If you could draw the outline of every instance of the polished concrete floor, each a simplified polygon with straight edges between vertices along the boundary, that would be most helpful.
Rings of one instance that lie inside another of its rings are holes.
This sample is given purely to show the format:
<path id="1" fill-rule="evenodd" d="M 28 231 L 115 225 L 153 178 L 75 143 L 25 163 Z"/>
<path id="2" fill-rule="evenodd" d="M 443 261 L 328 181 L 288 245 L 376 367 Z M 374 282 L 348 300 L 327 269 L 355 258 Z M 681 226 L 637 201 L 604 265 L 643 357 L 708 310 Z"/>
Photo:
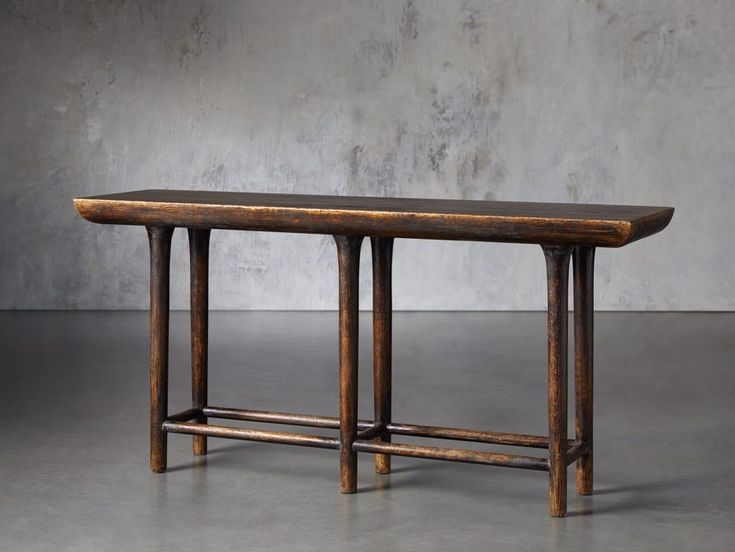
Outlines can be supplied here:
<path id="1" fill-rule="evenodd" d="M 360 455 L 359 493 L 345 497 L 338 492 L 338 454 L 334 451 L 210 439 L 210 455 L 196 460 L 191 454 L 189 436 L 169 436 L 169 472 L 161 475 L 148 472 L 147 411 L 147 313 L 0 312 L 0 550 L 142 551 L 147 550 L 379 550 L 618 551 L 733 550 L 735 535 L 735 314 L 600 313 L 596 320 L 596 495 L 580 498 L 569 485 L 569 518 L 548 518 L 546 473 L 395 457 L 393 475 L 375 475 L 370 454 Z M 394 414 L 395 421 L 545 434 L 545 316 L 541 313 L 399 313 L 395 317 Z M 211 317 L 210 404 L 324 414 L 337 414 L 336 313 L 213 313 Z M 188 312 L 172 315 L 170 409 L 188 407 Z M 369 312 L 362 315 L 360 415 L 369 418 L 371 409 Z"/>

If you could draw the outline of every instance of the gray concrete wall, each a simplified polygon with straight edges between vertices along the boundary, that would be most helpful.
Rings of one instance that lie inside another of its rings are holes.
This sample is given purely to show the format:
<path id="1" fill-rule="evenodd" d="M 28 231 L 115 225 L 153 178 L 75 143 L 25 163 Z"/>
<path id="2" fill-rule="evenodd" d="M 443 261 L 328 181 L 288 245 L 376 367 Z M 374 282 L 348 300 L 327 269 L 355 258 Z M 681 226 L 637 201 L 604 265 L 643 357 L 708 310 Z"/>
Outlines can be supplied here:
<path id="1" fill-rule="evenodd" d="M 71 197 L 146 187 L 671 205 L 678 209 L 671 226 L 663 234 L 621 250 L 601 250 L 598 255 L 597 298 L 600 309 L 733 309 L 735 305 L 735 4 L 732 0 L 460 1 L 309 0 L 305 1 L 39 1 L 4 1 L 0 18 L 0 308 L 145 308 L 147 304 L 147 242 L 141 228 L 95 226 L 75 216 Z M 401 309 L 536 309 L 544 307 L 545 276 L 539 247 L 402 241 L 396 243 L 395 306 Z M 217 232 L 213 233 L 211 307 L 230 309 L 323 309 L 336 307 L 335 250 L 328 237 Z M 187 258 L 184 232 L 177 232 L 173 264 L 173 307 L 186 308 Z M 369 307 L 369 270 L 364 270 L 363 305 Z"/>

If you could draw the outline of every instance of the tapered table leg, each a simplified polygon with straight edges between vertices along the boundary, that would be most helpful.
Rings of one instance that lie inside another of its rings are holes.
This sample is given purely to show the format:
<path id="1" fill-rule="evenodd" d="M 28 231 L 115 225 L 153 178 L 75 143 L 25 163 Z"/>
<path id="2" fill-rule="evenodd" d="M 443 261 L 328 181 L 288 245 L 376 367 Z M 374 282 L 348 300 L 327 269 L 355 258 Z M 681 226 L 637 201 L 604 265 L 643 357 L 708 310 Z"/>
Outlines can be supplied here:
<path id="1" fill-rule="evenodd" d="M 567 492 L 567 324 L 568 273 L 571 247 L 550 247 L 543 247 L 546 260 L 548 295 L 548 392 L 549 448 L 550 476 L 550 516 L 563 518 L 566 514 Z"/>
<path id="2" fill-rule="evenodd" d="M 576 466 L 576 489 L 580 495 L 590 495 L 593 491 L 593 344 L 594 288 L 593 283 L 595 247 L 575 247 L 573 254 L 574 293 L 575 371 L 575 421 L 576 439 L 586 444 L 588 451 L 578 459 Z"/>
<path id="3" fill-rule="evenodd" d="M 192 381 L 192 407 L 200 409 L 207 406 L 208 354 L 208 268 L 210 229 L 188 229 L 190 256 L 190 301 L 191 323 L 191 359 Z M 193 454 L 198 455 L 207 455 L 207 437 L 202 435 L 194 435 L 193 440 Z M 206 418 L 202 416 L 197 421 L 201 423 L 206 423 Z"/>
<path id="4" fill-rule="evenodd" d="M 375 422 L 385 428 L 391 421 L 391 384 L 392 338 L 392 282 L 391 273 L 393 238 L 375 238 L 371 238 L 373 269 L 373 346 L 374 404 Z M 375 471 L 384 474 L 390 473 L 391 465 L 391 456 L 386 454 L 375 454 Z M 381 436 L 383 441 L 390 442 L 391 438 L 390 434 L 386 431 Z"/>
<path id="5" fill-rule="evenodd" d="M 150 250 L 150 414 L 150 467 L 153 472 L 162 473 L 166 471 L 167 459 L 167 441 L 166 434 L 162 429 L 162 424 L 167 415 L 168 391 L 168 352 L 169 330 L 169 288 L 170 250 L 173 227 L 147 227 Z"/>
<path id="6" fill-rule="evenodd" d="M 358 340 L 359 290 L 359 262 L 362 237 L 346 236 L 335 236 L 338 253 L 339 275 L 339 370 L 340 394 L 340 491 L 347 494 L 357 492 L 357 454 L 353 447 L 357 431 Z"/>

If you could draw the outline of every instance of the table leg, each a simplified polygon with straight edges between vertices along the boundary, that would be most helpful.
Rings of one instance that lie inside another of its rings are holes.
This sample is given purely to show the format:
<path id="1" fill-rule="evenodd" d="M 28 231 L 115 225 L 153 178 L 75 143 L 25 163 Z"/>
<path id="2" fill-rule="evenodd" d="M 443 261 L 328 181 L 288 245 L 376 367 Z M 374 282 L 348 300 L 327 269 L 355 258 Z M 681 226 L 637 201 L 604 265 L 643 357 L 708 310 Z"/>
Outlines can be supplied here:
<path id="1" fill-rule="evenodd" d="M 547 269 L 548 303 L 548 403 L 550 482 L 550 515 L 554 517 L 564 517 L 566 513 L 567 492 L 566 488 L 567 478 L 567 351 L 568 272 L 571 248 L 543 246 Z"/>
<path id="2" fill-rule="evenodd" d="M 575 371 L 575 418 L 576 440 L 585 443 L 587 447 L 587 452 L 578 459 L 576 467 L 576 484 L 577 492 L 582 495 L 590 495 L 593 491 L 593 321 L 594 311 L 593 280 L 595 247 L 575 247 L 573 255 L 574 293 Z"/>
<path id="3" fill-rule="evenodd" d="M 339 371 L 340 395 L 340 491 L 347 494 L 356 492 L 357 484 L 357 452 L 353 450 L 357 429 L 358 342 L 359 288 L 359 262 L 362 237 L 346 236 L 335 236 L 338 254 L 339 274 Z"/>
<path id="4" fill-rule="evenodd" d="M 373 269 L 373 346 L 374 404 L 375 422 L 384 428 L 391 422 L 392 320 L 392 282 L 391 273 L 393 238 L 383 238 L 371 237 Z M 384 474 L 390 473 L 391 465 L 391 456 L 387 454 L 375 454 L 375 471 Z M 390 434 L 386 431 L 381 436 L 383 441 L 390 442 L 391 438 Z"/>
<path id="5" fill-rule="evenodd" d="M 208 269 L 210 229 L 188 229 L 190 256 L 190 300 L 191 322 L 191 359 L 192 381 L 192 408 L 203 409 L 207 404 L 208 356 Z M 193 454 L 198 455 L 207 455 L 207 437 L 202 435 L 194 435 L 193 440 Z M 197 418 L 197 422 L 206 424 L 206 417 Z"/>
<path id="6" fill-rule="evenodd" d="M 166 434 L 162 429 L 162 424 L 167 415 L 168 391 L 168 352 L 169 330 L 169 290 L 170 250 L 173 227 L 147 227 L 150 250 L 150 420 L 150 467 L 153 472 L 162 473 L 166 471 L 167 455 L 167 441 Z"/>

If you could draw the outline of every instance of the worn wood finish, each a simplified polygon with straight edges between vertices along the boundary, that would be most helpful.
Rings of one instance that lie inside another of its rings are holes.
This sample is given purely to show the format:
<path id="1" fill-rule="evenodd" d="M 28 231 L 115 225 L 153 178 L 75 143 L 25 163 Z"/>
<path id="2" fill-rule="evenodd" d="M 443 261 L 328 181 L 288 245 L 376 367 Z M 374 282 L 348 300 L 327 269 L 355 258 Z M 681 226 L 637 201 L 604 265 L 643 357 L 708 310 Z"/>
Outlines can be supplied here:
<path id="1" fill-rule="evenodd" d="M 167 461 L 167 441 L 166 434 L 162 429 L 162 423 L 167 418 L 168 397 L 169 300 L 170 251 L 173 227 L 147 227 L 150 251 L 150 467 L 153 472 L 162 473 L 166 471 Z"/>
<path id="2" fill-rule="evenodd" d="M 169 432 L 193 435 L 194 454 L 205 454 L 207 436 L 340 449 L 340 490 L 350 494 L 357 490 L 357 451 L 374 453 L 376 472 L 390 473 L 390 455 L 475 463 L 549 471 L 551 516 L 562 517 L 566 514 L 567 465 L 577 462 L 577 489 L 580 494 L 593 493 L 593 276 L 595 247 L 618 247 L 662 230 L 671 220 L 673 208 L 657 207 L 294 195 L 158 190 L 142 191 L 75 199 L 75 207 L 86 219 L 99 223 L 145 225 L 149 234 L 151 267 L 150 462 L 153 472 L 166 471 L 166 436 Z M 548 294 L 548 437 L 421 425 L 393 423 L 391 417 L 392 292 L 391 287 L 392 246 L 395 237 L 533 243 L 541 245 L 546 259 Z M 208 285 L 208 252 L 210 232 L 212 228 L 332 234 L 337 244 L 339 271 L 339 417 L 216 407 L 207 405 Z M 181 225 L 189 232 L 191 273 L 192 408 L 167 416 L 170 246 L 173 229 Z M 375 421 L 357 420 L 358 352 L 358 290 L 360 247 L 364 236 L 370 236 L 373 255 L 373 333 Z M 392 434 L 548 449 L 548 458 L 449 448 L 392 443 Z M 574 257 L 575 349 L 575 440 L 567 439 L 567 306 L 569 262 Z M 209 424 L 208 417 L 325 428 L 340 430 L 338 438 Z"/>
<path id="3" fill-rule="evenodd" d="M 392 372 L 391 368 L 392 356 L 392 263 L 393 238 L 371 238 L 373 279 L 373 350 L 374 410 L 375 420 L 378 425 L 384 428 L 391 422 L 392 384 Z M 375 454 L 375 469 L 377 473 L 388 474 L 391 466 L 390 455 Z M 384 431 L 377 436 L 386 442 L 391 442 L 390 432 Z"/>
<path id="4" fill-rule="evenodd" d="M 190 300 L 191 322 L 191 366 L 192 388 L 192 407 L 199 409 L 204 408 L 207 404 L 208 358 L 208 273 L 210 229 L 188 229 L 188 234 L 190 254 Z M 193 438 L 193 454 L 198 455 L 205 455 L 207 451 L 207 443 L 206 436 L 196 435 Z M 198 421 L 206 424 L 206 419 L 203 415 Z"/>
<path id="5" fill-rule="evenodd" d="M 441 460 L 511 467 L 545 471 L 549 469 L 548 460 L 544 458 L 458 449 L 371 441 L 356 441 L 353 446 L 356 451 Z"/>
<path id="6" fill-rule="evenodd" d="M 385 426 L 376 423 L 370 427 L 363 430 L 357 432 L 356 440 L 366 440 L 379 439 L 384 441 L 385 431 Z"/>
<path id="7" fill-rule="evenodd" d="M 338 417 L 288 413 L 257 410 L 228 408 L 215 406 L 209 406 L 202 409 L 202 413 L 207 417 L 216 418 L 290 425 L 336 429 L 340 428 L 340 421 Z M 357 420 L 357 430 L 364 430 L 373 426 L 375 422 L 363 420 Z"/>
<path id="8" fill-rule="evenodd" d="M 553 247 L 545 246 L 543 250 L 546 257 L 548 298 L 548 325 L 547 329 L 548 349 L 548 402 L 550 489 L 550 515 L 554 517 L 562 517 L 566 516 L 567 493 L 567 346 L 568 276 L 571 247 Z"/>
<path id="9" fill-rule="evenodd" d="M 338 254 L 339 276 L 339 379 L 340 401 L 340 488 L 343 494 L 355 493 L 357 488 L 357 455 L 352 446 L 357 432 L 358 344 L 359 288 L 359 262 L 362 237 L 348 236 L 335 236 Z"/>
<path id="10" fill-rule="evenodd" d="M 590 247 L 576 247 L 573 252 L 574 296 L 574 332 L 575 354 L 574 358 L 575 380 L 575 428 L 576 440 L 585 444 L 585 453 L 579 458 L 576 468 L 576 488 L 579 495 L 590 495 L 593 491 L 593 329 L 594 307 L 594 261 L 595 249 Z"/>
<path id="11" fill-rule="evenodd" d="M 441 439 L 473 442 L 535 448 L 549 448 L 549 437 L 532 435 L 484 431 L 467 429 L 392 423 L 387 428 L 390 434 L 403 435 Z M 568 441 L 570 446 L 574 441 Z"/>
<path id="12" fill-rule="evenodd" d="M 119 224 L 149 224 L 204 228 L 277 231 L 342 235 L 512 242 L 558 245 L 618 247 L 662 230 L 673 216 L 673 208 L 663 207 L 508 202 L 400 198 L 303 195 L 165 190 L 144 190 L 132 192 L 74 199 L 79 213 L 92 222 Z"/>
<path id="13" fill-rule="evenodd" d="M 340 439 L 314 435 L 302 434 L 225 426 L 200 424 L 195 422 L 164 421 L 162 425 L 162 431 L 167 432 L 235 439 L 306 446 L 319 448 L 340 449 Z"/>
<path id="14" fill-rule="evenodd" d="M 173 414 L 167 416 L 165 420 L 166 421 L 184 422 L 194 420 L 200 420 L 203 415 L 201 409 L 195 408 L 191 408 L 186 410 Z"/>
<path id="15" fill-rule="evenodd" d="M 566 457 L 567 465 L 568 465 L 576 461 L 580 458 L 584 456 L 588 451 L 588 447 L 586 443 L 576 442 L 573 446 L 568 449 Z"/>
<path id="16" fill-rule="evenodd" d="M 386 427 L 376 422 L 360 420 L 357 425 L 358 430 L 353 446 L 356 451 L 371 452 L 388 456 L 392 454 L 424 458 L 528 468 L 548 471 L 548 460 L 543 458 L 439 447 L 424 447 L 412 445 L 397 444 L 393 447 L 391 443 L 381 440 L 377 443 L 367 444 L 387 431 L 394 434 L 462 441 L 471 441 L 512 446 L 521 446 L 537 448 L 548 448 L 549 441 L 547 437 L 520 434 L 502 433 L 406 424 L 390 424 Z M 213 425 L 209 429 L 196 427 L 203 424 L 196 421 L 203 415 L 209 418 L 219 418 L 334 429 L 340 429 L 339 418 L 333 417 L 217 407 L 206 407 L 202 410 L 193 408 L 168 416 L 162 425 L 163 429 L 168 432 L 218 436 L 234 439 L 257 440 L 288 444 L 303 444 L 328 448 L 339 448 L 339 439 L 314 441 L 314 435 L 264 431 Z M 572 463 L 588 451 L 585 443 L 567 440 L 567 462 Z"/>
<path id="17" fill-rule="evenodd" d="M 376 421 L 362 420 L 358 419 L 357 426 L 359 439 L 366 439 L 364 432 L 373 437 L 379 429 L 393 435 L 399 435 L 503 445 L 547 449 L 550 441 L 546 436 L 484 431 L 470 429 L 454 428 L 389 422 L 385 428 Z M 214 418 L 261 422 L 277 424 L 334 429 L 340 429 L 340 421 L 338 417 L 230 408 L 215 406 L 207 406 L 200 411 L 206 418 Z M 167 420 L 186 421 L 197 416 L 192 416 L 185 420 L 171 415 Z M 567 443 L 568 447 L 573 447 L 577 441 L 568 439 Z M 181 413 L 185 415 L 199 411 L 194 408 Z"/>

